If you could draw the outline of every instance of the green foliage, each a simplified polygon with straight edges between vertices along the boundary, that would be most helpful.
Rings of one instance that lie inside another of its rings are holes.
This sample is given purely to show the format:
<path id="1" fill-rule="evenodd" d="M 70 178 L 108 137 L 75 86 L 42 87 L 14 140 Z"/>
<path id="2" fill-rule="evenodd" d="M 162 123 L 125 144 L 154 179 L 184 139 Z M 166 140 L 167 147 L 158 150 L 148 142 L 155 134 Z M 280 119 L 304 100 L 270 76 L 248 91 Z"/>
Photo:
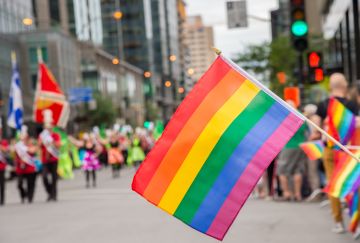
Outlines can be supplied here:
<path id="1" fill-rule="evenodd" d="M 282 98 L 283 94 L 283 89 L 287 86 L 297 85 L 297 77 L 294 77 L 294 70 L 297 66 L 298 53 L 293 48 L 289 36 L 280 36 L 270 43 L 265 42 L 258 45 L 248 45 L 243 52 L 237 54 L 235 61 L 237 64 L 246 70 L 253 73 L 263 82 L 270 81 L 270 89 Z M 309 35 L 308 39 L 309 43 L 309 47 L 308 51 L 319 51 L 325 53 L 328 43 L 324 40 L 322 36 Z M 286 75 L 286 84 L 280 84 L 277 78 L 277 72 L 284 72 Z M 307 85 L 306 88 L 307 96 L 311 95 L 311 90 L 315 87 Z M 326 92 L 326 83 L 325 81 L 318 85 Z M 304 66 L 306 66 L 307 50 L 303 54 Z"/>
<path id="2" fill-rule="evenodd" d="M 238 54 L 236 58 L 235 57 L 235 62 L 240 66 L 246 70 L 254 73 L 255 74 L 261 74 L 265 73 L 268 69 L 268 60 L 270 52 L 270 47 L 269 43 L 265 42 L 259 45 L 248 45 L 242 53 Z"/>
<path id="3" fill-rule="evenodd" d="M 281 36 L 272 41 L 270 45 L 269 66 L 271 83 L 270 88 L 276 93 L 282 97 L 284 85 L 280 84 L 277 79 L 276 74 L 279 72 L 285 72 L 287 79 L 287 84 L 286 85 L 290 84 L 294 84 L 294 80 L 293 71 L 296 64 L 296 55 L 297 57 L 296 51 L 292 48 L 289 37 Z"/>
<path id="4" fill-rule="evenodd" d="M 154 121 L 160 118 L 161 118 L 160 113 L 160 111 L 158 107 L 152 102 L 148 100 L 145 104 L 146 112 L 146 119 L 152 121 Z"/>
<path id="5" fill-rule="evenodd" d="M 263 78 L 262 82 L 270 81 L 270 88 L 276 93 L 282 97 L 283 85 L 278 82 L 276 75 L 279 72 L 285 72 L 287 77 L 287 82 L 293 81 L 293 70 L 295 66 L 296 60 L 296 53 L 292 47 L 289 38 L 283 36 L 273 40 L 270 44 L 266 42 L 262 43 L 258 45 L 248 45 L 245 49 L 245 51 L 237 55 L 234 61 L 247 71 L 252 72 L 257 76 L 261 76 Z"/>
<path id="6" fill-rule="evenodd" d="M 117 111 L 112 102 L 111 98 L 99 95 L 95 95 L 96 105 L 96 109 L 93 110 L 89 110 L 86 115 L 90 127 L 97 126 L 100 124 L 104 124 L 106 127 L 113 125 L 117 116 Z"/>

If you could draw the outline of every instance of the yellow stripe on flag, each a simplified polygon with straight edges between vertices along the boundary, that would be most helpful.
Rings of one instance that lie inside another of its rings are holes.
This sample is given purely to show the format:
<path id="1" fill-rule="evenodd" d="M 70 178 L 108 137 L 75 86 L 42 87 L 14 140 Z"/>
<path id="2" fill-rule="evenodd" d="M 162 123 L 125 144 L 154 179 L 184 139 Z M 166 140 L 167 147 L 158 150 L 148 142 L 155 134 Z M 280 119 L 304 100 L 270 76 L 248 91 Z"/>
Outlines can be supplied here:
<path id="1" fill-rule="evenodd" d="M 334 124 L 337 128 L 341 122 L 341 119 L 343 115 L 345 108 L 339 101 L 340 104 L 336 105 L 337 109 L 334 113 L 333 122 L 334 120 Z"/>
<path id="2" fill-rule="evenodd" d="M 260 89 L 251 82 L 246 80 L 221 108 L 220 108 L 209 122 L 197 140 L 182 164 L 162 198 L 158 206 L 173 215 L 197 175 L 213 149 L 225 131 L 238 115 L 245 109 L 255 96 L 259 93 Z"/>

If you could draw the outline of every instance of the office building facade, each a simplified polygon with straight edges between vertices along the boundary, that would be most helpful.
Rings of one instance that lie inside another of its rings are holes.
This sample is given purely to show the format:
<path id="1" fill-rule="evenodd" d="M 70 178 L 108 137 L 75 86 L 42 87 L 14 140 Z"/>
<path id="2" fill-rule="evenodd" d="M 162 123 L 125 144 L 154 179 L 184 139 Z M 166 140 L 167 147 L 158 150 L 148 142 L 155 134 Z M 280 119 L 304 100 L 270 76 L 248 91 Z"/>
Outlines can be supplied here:
<path id="1" fill-rule="evenodd" d="M 217 57 L 212 49 L 213 45 L 214 47 L 213 29 L 212 27 L 206 26 L 203 24 L 201 16 L 188 16 L 186 24 L 186 36 L 187 44 L 189 51 L 188 55 L 190 60 L 187 65 L 187 74 L 192 78 L 187 80 L 186 88 L 189 90 L 198 80 L 201 76 L 207 70 L 214 60 Z"/>

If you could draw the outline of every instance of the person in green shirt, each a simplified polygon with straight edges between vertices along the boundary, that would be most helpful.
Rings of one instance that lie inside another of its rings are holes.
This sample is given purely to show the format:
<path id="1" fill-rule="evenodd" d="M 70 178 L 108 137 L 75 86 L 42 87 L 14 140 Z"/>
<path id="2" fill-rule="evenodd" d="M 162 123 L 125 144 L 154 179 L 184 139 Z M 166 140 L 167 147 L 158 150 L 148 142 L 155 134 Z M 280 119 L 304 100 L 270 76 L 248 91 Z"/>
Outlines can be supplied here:
<path id="1" fill-rule="evenodd" d="M 289 200 L 294 199 L 297 201 L 301 201 L 302 199 L 301 189 L 302 185 L 303 177 L 306 167 L 307 158 L 303 151 L 299 147 L 300 144 L 306 141 L 308 129 L 307 125 L 303 124 L 295 134 L 285 146 L 279 155 L 278 159 L 277 174 L 279 175 L 280 185 L 283 192 L 283 200 Z M 289 184 L 290 178 L 293 178 L 293 183 L 294 187 L 292 191 Z M 290 105 L 294 106 L 293 101 L 287 101 Z"/>

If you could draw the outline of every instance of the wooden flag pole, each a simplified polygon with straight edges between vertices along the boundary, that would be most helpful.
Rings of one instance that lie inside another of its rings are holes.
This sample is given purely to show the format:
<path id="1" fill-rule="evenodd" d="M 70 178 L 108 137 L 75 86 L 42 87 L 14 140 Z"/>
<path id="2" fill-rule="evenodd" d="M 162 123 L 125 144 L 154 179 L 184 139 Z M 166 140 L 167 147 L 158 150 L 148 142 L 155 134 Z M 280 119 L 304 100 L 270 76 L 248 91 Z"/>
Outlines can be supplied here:
<path id="1" fill-rule="evenodd" d="M 349 155 L 353 158 L 358 162 L 360 162 L 360 159 L 355 156 L 349 149 L 351 149 L 351 147 L 347 148 L 347 147 L 343 145 L 333 137 L 324 130 L 321 128 L 316 124 L 312 121 L 310 119 L 306 118 L 306 122 L 312 126 L 317 130 L 323 135 L 333 142 L 340 148 Z"/>
<path id="2" fill-rule="evenodd" d="M 347 145 L 346 147 L 347 149 L 356 150 L 360 150 L 360 146 L 356 145 Z"/>
<path id="3" fill-rule="evenodd" d="M 338 141 L 312 121 L 305 116 L 300 112 L 288 104 L 282 99 L 262 84 L 258 81 L 255 82 L 259 84 L 261 89 L 265 89 L 264 91 L 288 108 L 291 111 L 296 114 L 321 133 L 323 135 L 333 142 L 340 148 L 350 156 L 360 163 L 360 159 L 355 156 L 352 152 Z M 218 55 L 221 55 L 221 51 L 218 49 L 214 47 L 212 47 L 213 51 Z M 243 70 L 240 68 L 232 62 L 230 61 L 233 66 L 239 68 L 237 69 Z M 251 79 L 257 80 L 255 79 L 251 77 Z M 248 73 L 247 76 L 249 76 Z"/>

